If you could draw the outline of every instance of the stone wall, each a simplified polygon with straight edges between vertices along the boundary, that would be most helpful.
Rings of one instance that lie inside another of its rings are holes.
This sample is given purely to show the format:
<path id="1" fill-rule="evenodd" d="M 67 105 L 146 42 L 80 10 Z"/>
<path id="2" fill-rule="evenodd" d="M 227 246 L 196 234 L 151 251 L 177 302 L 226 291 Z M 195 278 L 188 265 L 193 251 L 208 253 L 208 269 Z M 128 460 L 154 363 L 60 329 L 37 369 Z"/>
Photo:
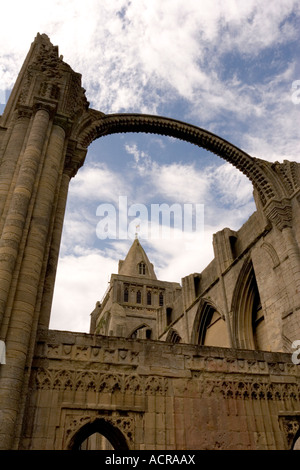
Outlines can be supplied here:
<path id="1" fill-rule="evenodd" d="M 300 418 L 300 373 L 299 366 L 294 365 L 290 354 L 265 352 L 176 344 L 147 340 L 127 340 L 119 338 L 57 331 L 41 331 L 39 337 L 32 368 L 26 413 L 20 446 L 21 449 L 67 449 L 72 447 L 83 429 L 97 429 L 97 423 L 105 423 L 116 432 L 121 433 L 129 449 L 139 450 L 206 449 L 289 449 L 299 428 Z"/>

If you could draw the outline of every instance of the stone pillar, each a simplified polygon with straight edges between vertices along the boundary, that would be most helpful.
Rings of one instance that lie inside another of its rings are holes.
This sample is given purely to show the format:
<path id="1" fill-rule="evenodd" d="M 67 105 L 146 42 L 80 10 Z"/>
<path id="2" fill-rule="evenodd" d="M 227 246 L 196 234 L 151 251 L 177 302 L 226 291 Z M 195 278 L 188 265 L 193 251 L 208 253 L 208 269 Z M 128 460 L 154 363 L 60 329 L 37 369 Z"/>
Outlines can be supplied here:
<path id="1" fill-rule="evenodd" d="M 42 151 L 45 142 L 40 136 L 40 132 L 44 138 L 48 135 L 49 113 L 43 109 L 36 113 L 24 157 L 23 162 L 27 169 L 16 188 L 15 194 L 20 195 L 15 201 L 24 203 L 13 206 L 14 198 L 13 196 L 11 207 L 22 207 L 23 211 L 16 214 L 20 217 L 11 220 L 22 221 L 23 228 L 26 221 L 26 212 L 31 219 L 18 276 L 18 281 L 14 290 L 14 299 L 11 306 L 11 311 L 5 314 L 5 322 L 2 326 L 1 333 L 6 340 L 8 367 L 1 369 L 0 393 L 2 410 L 1 409 L 0 449 L 12 449 L 15 432 L 15 424 L 22 402 L 22 393 L 24 385 L 24 372 L 26 364 L 30 365 L 35 340 L 38 317 L 38 294 L 41 287 L 41 276 L 47 244 L 47 240 L 57 182 L 59 177 L 60 163 L 63 153 L 65 138 L 65 132 L 60 126 L 54 126 L 52 130 L 47 151 L 38 186 L 34 206 L 31 213 L 28 209 L 36 180 L 38 172 L 39 162 L 43 164 Z M 12 229 L 6 233 L 14 234 Z M 21 168 L 19 177 L 23 173 Z"/>
<path id="2" fill-rule="evenodd" d="M 9 203 L 10 192 L 20 154 L 24 145 L 25 138 L 29 125 L 31 114 L 31 109 L 29 112 L 21 108 L 18 112 L 18 116 L 14 124 L 6 146 L 5 152 L 2 159 L 0 167 L 0 214 L 2 218 L 0 224 L 0 234 L 2 229 L 5 218 L 5 208 Z"/>
<path id="3" fill-rule="evenodd" d="M 85 92 L 81 85 L 81 76 L 73 71 L 58 54 L 58 48 L 53 46 L 46 35 L 37 35 L 17 80 L 4 113 L 0 118 L 1 144 L 0 193 L 0 212 L 2 219 L 0 227 L 0 339 L 6 342 L 6 365 L 0 368 L 0 449 L 17 448 L 22 425 L 32 361 L 39 326 L 48 327 L 53 289 L 69 181 L 83 163 L 87 149 L 77 148 L 76 127 L 81 119 L 85 119 L 89 104 L 85 97 Z"/>
<path id="4" fill-rule="evenodd" d="M 0 292 L 0 326 L 6 309 L 8 297 L 11 292 L 12 279 L 20 249 L 21 242 L 24 235 L 25 227 L 29 217 L 29 208 L 35 185 L 47 133 L 49 122 L 49 112 L 44 109 L 38 109 L 34 117 L 26 147 L 22 160 L 22 164 L 17 179 L 3 229 L 0 242 L 0 277 L 1 281 Z"/>

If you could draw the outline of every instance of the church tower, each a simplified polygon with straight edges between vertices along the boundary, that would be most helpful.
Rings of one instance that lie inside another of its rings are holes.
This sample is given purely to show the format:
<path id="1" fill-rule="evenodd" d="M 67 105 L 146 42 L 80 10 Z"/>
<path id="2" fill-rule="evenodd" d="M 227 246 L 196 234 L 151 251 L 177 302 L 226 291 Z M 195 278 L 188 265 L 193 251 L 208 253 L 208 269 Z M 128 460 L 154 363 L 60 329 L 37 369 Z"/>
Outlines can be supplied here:
<path id="1" fill-rule="evenodd" d="M 94 310 L 91 315 L 91 324 L 90 333 L 131 338 L 158 339 L 166 328 L 170 325 L 175 301 L 181 300 L 181 287 L 179 283 L 161 281 L 157 279 L 153 266 L 137 237 L 132 244 L 124 260 L 119 260 L 118 274 L 112 274 L 108 289 L 101 302 L 97 302 Z"/>

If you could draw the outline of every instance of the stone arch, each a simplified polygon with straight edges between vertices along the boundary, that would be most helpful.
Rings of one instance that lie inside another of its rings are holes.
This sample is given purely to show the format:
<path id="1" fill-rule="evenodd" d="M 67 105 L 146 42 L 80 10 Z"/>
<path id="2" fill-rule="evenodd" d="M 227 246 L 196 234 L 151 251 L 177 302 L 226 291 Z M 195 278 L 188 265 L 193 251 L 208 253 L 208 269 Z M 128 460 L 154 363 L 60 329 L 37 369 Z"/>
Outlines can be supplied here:
<path id="1" fill-rule="evenodd" d="M 254 270 L 251 258 L 249 256 L 245 261 L 240 271 L 233 295 L 231 311 L 233 312 L 233 341 L 235 347 L 247 349 L 261 349 L 256 337 L 256 329 L 258 321 L 265 321 L 261 311 L 259 319 L 255 317 L 260 301 L 259 293 Z"/>
<path id="2" fill-rule="evenodd" d="M 145 339 L 151 339 L 152 332 L 152 328 L 148 325 L 145 323 L 143 323 L 141 324 L 133 329 L 131 329 L 133 330 L 129 333 L 128 338 L 133 338 L 133 335 L 139 331 L 140 330 L 144 330 L 145 332 Z"/>
<path id="3" fill-rule="evenodd" d="M 76 431 L 75 432 L 69 441 L 67 447 L 68 450 L 80 450 L 80 445 L 90 436 L 95 433 L 99 433 L 105 437 L 108 440 L 115 450 L 129 450 L 129 446 L 125 437 L 121 430 L 114 424 L 107 420 L 103 418 L 97 418 L 92 420 L 85 424 Z"/>
<path id="4" fill-rule="evenodd" d="M 207 331 L 211 324 L 213 317 L 215 317 L 213 321 L 221 321 L 223 322 L 221 329 L 219 329 L 220 333 L 222 330 L 222 335 L 224 339 L 223 345 L 224 347 L 229 346 L 227 329 L 224 316 L 221 312 L 212 301 L 208 299 L 202 298 L 200 301 L 195 318 L 192 330 L 191 341 L 194 344 L 205 345 L 205 339 Z M 216 344 L 209 344 L 212 345 L 218 345 Z M 218 344 L 219 347 L 222 344 Z"/>
<path id="5" fill-rule="evenodd" d="M 170 328 L 166 337 L 166 340 L 164 341 L 171 343 L 179 343 L 181 340 L 182 339 L 177 330 L 173 328 Z"/>
<path id="6" fill-rule="evenodd" d="M 240 149 L 224 139 L 206 130 L 190 124 L 181 121 L 166 117 L 153 115 L 124 113 L 116 114 L 105 114 L 95 110 L 89 109 L 80 120 L 73 132 L 72 136 L 77 143 L 79 148 L 86 149 L 95 139 L 105 136 L 118 133 L 134 132 L 138 133 L 140 132 L 156 134 L 174 137 L 198 146 L 203 148 L 217 155 L 234 166 L 248 177 L 259 194 L 261 201 L 264 207 L 270 199 L 288 197 L 288 193 L 286 188 L 280 178 L 276 176 L 273 166 L 275 165 L 263 160 L 252 157 Z"/>
<path id="7" fill-rule="evenodd" d="M 276 251 L 274 247 L 269 243 L 264 241 L 261 246 L 268 254 L 271 259 L 273 267 L 274 268 L 275 268 L 280 265 L 280 260 Z"/>

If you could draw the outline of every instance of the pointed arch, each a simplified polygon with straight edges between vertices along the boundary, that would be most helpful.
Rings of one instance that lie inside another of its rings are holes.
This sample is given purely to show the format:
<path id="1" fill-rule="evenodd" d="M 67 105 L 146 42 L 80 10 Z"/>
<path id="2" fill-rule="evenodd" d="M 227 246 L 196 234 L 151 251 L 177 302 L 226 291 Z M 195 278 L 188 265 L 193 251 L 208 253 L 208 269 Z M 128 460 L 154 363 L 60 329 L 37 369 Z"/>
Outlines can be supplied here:
<path id="1" fill-rule="evenodd" d="M 146 265 L 142 260 L 138 265 L 138 273 L 141 275 L 146 275 Z"/>
<path id="2" fill-rule="evenodd" d="M 273 268 L 276 268 L 278 265 L 279 267 L 280 261 L 278 255 L 274 247 L 269 243 L 264 241 L 261 246 L 268 254 L 272 260 Z"/>
<path id="3" fill-rule="evenodd" d="M 192 331 L 191 342 L 194 344 L 213 346 L 229 347 L 229 342 L 227 329 L 224 317 L 220 311 L 212 301 L 204 298 L 201 298 L 195 318 Z"/>
<path id="4" fill-rule="evenodd" d="M 138 291 L 137 289 L 136 296 L 136 303 L 141 304 L 142 302 L 142 294 L 140 288 Z"/>
<path id="5" fill-rule="evenodd" d="M 181 336 L 179 335 L 178 331 L 173 328 L 170 328 L 166 337 L 166 342 L 175 343 L 179 343 L 181 340 Z"/>
<path id="6" fill-rule="evenodd" d="M 68 447 L 69 450 L 80 450 L 81 445 L 87 438 L 95 433 L 98 433 L 102 435 L 109 441 L 112 446 L 114 450 L 130 450 L 125 437 L 119 428 L 115 426 L 111 423 L 103 418 L 99 418 L 87 423 L 80 428 L 73 436 L 69 442 Z"/>
<path id="7" fill-rule="evenodd" d="M 231 310 L 233 314 L 233 339 L 235 347 L 246 349 L 263 349 L 267 341 L 267 332 L 265 326 L 263 311 L 261 305 L 260 295 L 251 258 L 250 257 L 245 260 L 240 272 L 234 291 L 232 301 L 232 306 Z"/>
<path id="8" fill-rule="evenodd" d="M 152 330 L 150 326 L 145 323 L 143 323 L 138 326 L 134 328 L 128 336 L 128 338 L 129 338 L 133 339 L 137 337 L 138 333 L 144 333 L 140 335 L 143 336 L 143 339 L 151 339 L 152 335 Z"/>

